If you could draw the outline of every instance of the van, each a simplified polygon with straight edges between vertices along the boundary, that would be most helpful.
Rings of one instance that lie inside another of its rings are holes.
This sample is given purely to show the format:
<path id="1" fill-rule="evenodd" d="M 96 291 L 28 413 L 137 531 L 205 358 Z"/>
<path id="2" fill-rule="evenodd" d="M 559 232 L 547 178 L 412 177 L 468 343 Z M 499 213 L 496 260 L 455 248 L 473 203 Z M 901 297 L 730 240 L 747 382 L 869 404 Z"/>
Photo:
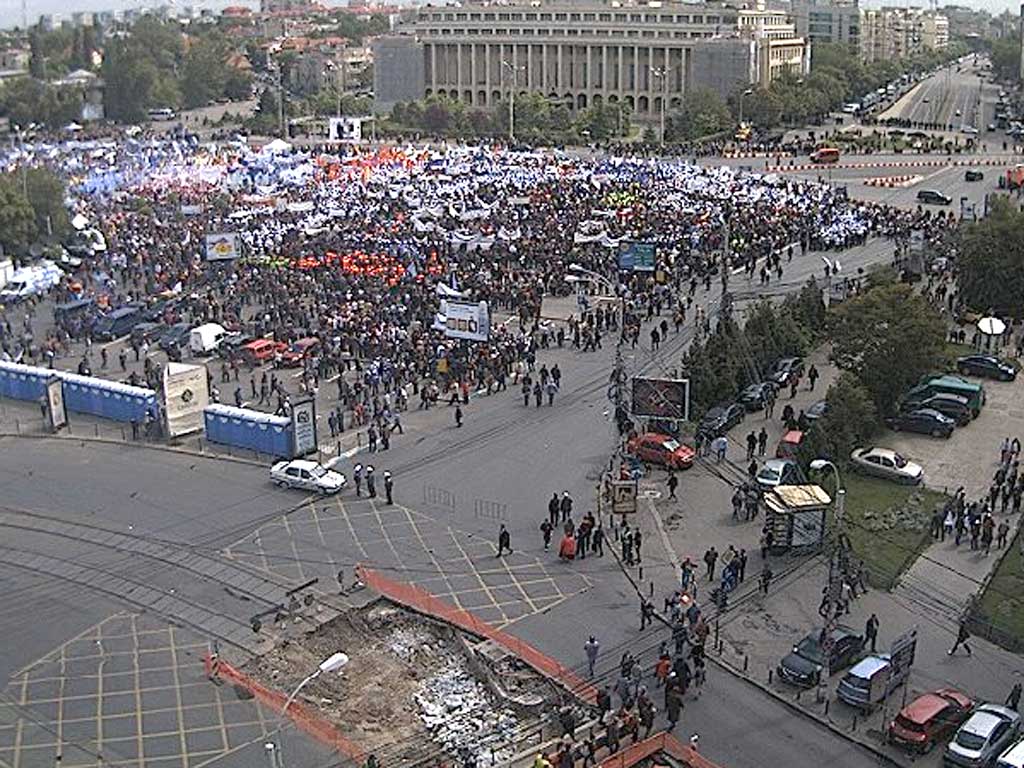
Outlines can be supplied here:
<path id="1" fill-rule="evenodd" d="M 59 284 L 63 276 L 62 270 L 52 261 L 43 261 L 39 264 L 14 270 L 0 293 L 0 304 L 14 304 L 28 299 L 33 296 L 45 294 L 53 287 Z"/>
<path id="2" fill-rule="evenodd" d="M 824 147 L 818 149 L 809 156 L 812 163 L 823 164 L 836 163 L 840 158 L 840 149 L 833 147 Z"/>
<path id="3" fill-rule="evenodd" d="M 127 306 L 116 309 L 98 320 L 93 330 L 93 339 L 100 341 L 111 341 L 129 334 L 141 318 L 141 310 L 134 306 Z"/>
<path id="4" fill-rule="evenodd" d="M 207 323 L 192 329 L 190 333 L 189 344 L 192 353 L 196 355 L 209 355 L 216 351 L 228 333 L 223 326 L 215 323 Z"/>
<path id="5" fill-rule="evenodd" d="M 975 418 L 979 415 L 986 400 L 986 393 L 983 386 L 953 374 L 947 374 L 938 377 L 934 377 L 923 383 L 933 394 L 951 394 L 965 398 Z"/>
<path id="6" fill-rule="evenodd" d="M 257 339 L 242 346 L 239 351 L 240 356 L 245 364 L 251 367 L 255 367 L 273 359 L 286 345 L 280 344 L 269 339 Z"/>
<path id="7" fill-rule="evenodd" d="M 900 684 L 901 680 L 891 675 L 892 666 L 888 655 L 873 655 L 862 660 L 848 671 L 841 680 L 837 689 L 837 697 L 851 706 L 868 711 Z"/>

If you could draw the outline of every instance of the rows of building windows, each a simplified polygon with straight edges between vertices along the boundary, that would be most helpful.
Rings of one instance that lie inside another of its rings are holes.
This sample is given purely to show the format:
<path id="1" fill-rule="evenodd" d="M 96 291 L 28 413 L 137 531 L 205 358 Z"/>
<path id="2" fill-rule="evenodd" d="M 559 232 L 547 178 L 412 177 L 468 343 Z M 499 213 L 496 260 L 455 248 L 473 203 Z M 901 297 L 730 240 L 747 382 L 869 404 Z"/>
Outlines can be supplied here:
<path id="1" fill-rule="evenodd" d="M 508 29 L 494 28 L 438 28 L 434 27 L 423 31 L 432 36 L 509 36 L 596 37 L 660 39 L 697 39 L 714 37 L 716 33 L 709 31 L 704 32 L 673 30 L 600 29 L 584 30 L 571 29 L 523 28 Z"/>
<path id="2" fill-rule="evenodd" d="M 433 22 L 489 22 L 502 21 L 517 22 L 522 21 L 545 22 L 603 22 L 620 24 L 631 23 L 693 24 L 701 25 L 734 24 L 736 17 L 713 15 L 704 16 L 698 15 L 660 14 L 648 13 L 573 12 L 433 12 L 421 14 L 421 19 Z"/>

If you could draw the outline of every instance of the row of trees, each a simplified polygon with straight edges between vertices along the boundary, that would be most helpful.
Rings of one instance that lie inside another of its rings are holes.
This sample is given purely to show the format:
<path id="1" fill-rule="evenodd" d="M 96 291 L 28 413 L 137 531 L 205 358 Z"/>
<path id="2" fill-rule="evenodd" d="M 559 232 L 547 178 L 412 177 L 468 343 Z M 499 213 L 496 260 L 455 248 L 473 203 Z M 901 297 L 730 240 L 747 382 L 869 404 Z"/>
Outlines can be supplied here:
<path id="1" fill-rule="evenodd" d="M 6 254 L 18 254 L 23 252 L 40 237 L 45 236 L 56 240 L 64 236 L 69 230 L 68 214 L 65 205 L 65 184 L 57 175 L 45 168 L 23 169 L 0 175 L 0 246 Z"/>
<path id="2" fill-rule="evenodd" d="M 992 200 L 989 216 L 977 222 L 962 225 L 958 233 L 958 295 L 967 307 L 979 312 L 993 311 L 1019 318 L 1024 317 L 1024 215 L 1008 198 L 997 197 Z"/>

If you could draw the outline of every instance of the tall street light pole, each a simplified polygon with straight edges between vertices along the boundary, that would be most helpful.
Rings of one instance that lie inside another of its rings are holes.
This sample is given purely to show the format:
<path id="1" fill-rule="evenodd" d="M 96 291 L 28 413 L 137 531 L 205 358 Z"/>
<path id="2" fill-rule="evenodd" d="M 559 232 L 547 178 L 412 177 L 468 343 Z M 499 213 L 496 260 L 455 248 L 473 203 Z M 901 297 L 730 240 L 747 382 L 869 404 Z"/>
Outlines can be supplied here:
<path id="1" fill-rule="evenodd" d="M 663 148 L 665 144 L 666 116 L 666 106 L 668 90 L 668 75 L 671 68 L 663 67 L 649 67 L 653 76 L 661 79 L 662 88 L 662 92 L 660 108 L 660 144 Z"/>
<path id="2" fill-rule="evenodd" d="M 506 60 L 502 60 L 502 66 L 508 70 L 510 75 L 509 104 L 508 108 L 509 120 L 509 138 L 510 144 L 514 143 L 515 138 L 514 127 L 514 115 L 515 93 L 517 85 L 517 73 L 520 68 Z"/>
<path id="3" fill-rule="evenodd" d="M 349 658 L 345 653 L 336 652 L 321 662 L 316 669 L 299 683 L 286 700 L 278 717 L 279 724 L 277 730 L 278 743 L 268 742 L 264 745 L 271 768 L 283 768 L 280 740 L 280 733 L 284 718 L 290 706 L 303 688 L 322 674 L 337 671 L 349 663 Z"/>
<path id="4" fill-rule="evenodd" d="M 740 93 L 739 100 L 739 117 L 738 121 L 742 126 L 743 120 L 743 115 L 744 97 L 752 94 L 754 89 L 748 88 Z"/>

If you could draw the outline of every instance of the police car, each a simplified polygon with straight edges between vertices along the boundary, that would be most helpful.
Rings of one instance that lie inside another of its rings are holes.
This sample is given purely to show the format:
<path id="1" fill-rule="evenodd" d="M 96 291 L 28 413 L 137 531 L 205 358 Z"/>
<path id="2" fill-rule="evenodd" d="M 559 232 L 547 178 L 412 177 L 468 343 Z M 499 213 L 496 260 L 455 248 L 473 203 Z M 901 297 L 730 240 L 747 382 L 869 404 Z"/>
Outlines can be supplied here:
<path id="1" fill-rule="evenodd" d="M 288 461 L 282 461 L 273 465 L 270 470 L 271 481 L 283 488 L 294 488 L 316 492 L 327 495 L 337 493 L 345 487 L 347 480 L 343 474 L 327 468 L 313 461 L 297 459 Z"/>

